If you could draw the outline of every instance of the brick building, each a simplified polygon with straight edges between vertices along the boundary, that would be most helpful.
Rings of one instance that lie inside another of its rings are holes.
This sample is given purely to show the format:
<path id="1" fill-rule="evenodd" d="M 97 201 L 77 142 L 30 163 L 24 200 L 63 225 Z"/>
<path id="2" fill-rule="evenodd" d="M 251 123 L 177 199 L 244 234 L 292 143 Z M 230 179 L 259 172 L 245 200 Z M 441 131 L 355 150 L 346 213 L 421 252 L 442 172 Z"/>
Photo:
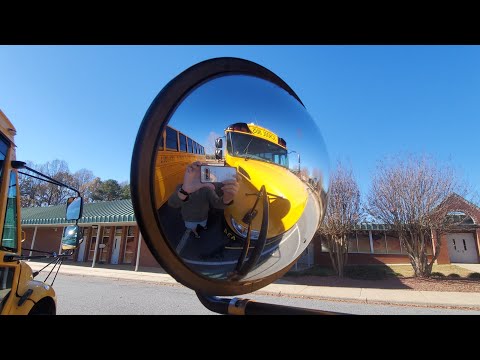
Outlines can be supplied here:
<path id="1" fill-rule="evenodd" d="M 139 232 L 132 206 L 131 200 L 119 200 L 84 205 L 83 217 L 78 221 L 84 232 L 84 240 L 75 253 L 72 261 L 93 263 L 96 248 L 95 263 L 100 263 L 152 267 L 160 267 L 151 254 Z M 452 262 L 479 263 L 480 233 L 480 208 L 457 195 L 453 195 L 449 200 L 451 211 L 455 216 L 466 215 L 464 222 L 456 231 L 440 237 L 441 245 L 440 255 L 436 261 L 440 264 L 448 264 Z M 359 224 L 357 231 L 351 235 L 349 264 L 409 264 L 409 259 L 397 236 L 382 225 L 369 223 Z M 25 233 L 23 248 L 59 252 L 63 228 L 68 225 L 65 221 L 65 205 L 48 207 L 28 208 L 22 209 L 22 229 Z M 330 265 L 329 253 L 322 245 L 321 238 L 316 236 L 301 257 L 298 262 L 303 267 L 317 264 Z M 438 236 L 433 233 L 433 242 L 438 241 Z M 429 253 L 433 254 L 434 246 L 429 246 Z M 28 255 L 30 251 L 23 251 L 24 255 Z M 97 247 L 97 236 L 100 240 Z"/>
<path id="2" fill-rule="evenodd" d="M 464 263 L 480 263 L 480 257 L 479 251 L 480 245 L 480 208 L 454 193 L 448 200 L 449 207 L 451 216 L 460 216 L 464 219 L 461 225 L 454 231 L 440 236 L 441 246 L 439 255 L 437 259 L 437 264 Z M 350 237 L 348 264 L 410 264 L 409 259 L 396 234 L 380 224 L 362 223 Z M 317 236 L 312 242 L 314 249 L 314 264 L 330 265 L 328 250 L 323 246 L 321 237 Z M 433 255 L 434 245 L 439 239 L 438 234 L 432 234 L 433 242 L 426 252 Z"/>
<path id="3" fill-rule="evenodd" d="M 93 263 L 96 248 L 95 263 L 120 264 L 136 266 L 159 267 L 157 262 L 150 253 L 138 229 L 132 205 L 131 200 L 114 201 L 84 204 L 83 215 L 79 222 L 84 234 L 84 239 L 73 256 L 73 261 Z M 25 249 L 34 248 L 39 250 L 56 252 L 60 251 L 62 233 L 65 226 L 69 225 L 65 220 L 65 205 L 58 206 L 27 208 L 22 209 L 22 229 L 25 233 L 25 240 L 21 246 Z M 30 251 L 23 251 L 23 255 L 29 255 Z M 97 248 L 97 238 L 100 239 Z"/>

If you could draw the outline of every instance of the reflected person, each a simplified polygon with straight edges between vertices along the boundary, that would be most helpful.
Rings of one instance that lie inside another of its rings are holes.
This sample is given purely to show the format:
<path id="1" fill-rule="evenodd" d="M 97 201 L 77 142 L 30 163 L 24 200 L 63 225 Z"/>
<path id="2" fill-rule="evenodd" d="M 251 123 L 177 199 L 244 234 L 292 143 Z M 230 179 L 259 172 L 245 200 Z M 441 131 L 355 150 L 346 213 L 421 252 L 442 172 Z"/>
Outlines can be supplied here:
<path id="1" fill-rule="evenodd" d="M 233 204 L 233 200 L 239 189 L 239 185 L 237 180 L 224 180 L 220 189 L 224 194 L 219 196 L 215 190 L 215 185 L 212 183 L 202 183 L 200 180 L 200 166 L 208 164 L 197 161 L 187 166 L 184 177 L 183 184 L 178 185 L 175 192 L 168 198 L 168 204 L 172 207 L 177 208 L 181 208 L 182 217 L 185 223 L 185 227 L 193 232 L 195 238 L 200 238 L 196 228 L 200 226 L 206 231 L 207 225 L 208 215 L 210 208 L 223 209 Z"/>

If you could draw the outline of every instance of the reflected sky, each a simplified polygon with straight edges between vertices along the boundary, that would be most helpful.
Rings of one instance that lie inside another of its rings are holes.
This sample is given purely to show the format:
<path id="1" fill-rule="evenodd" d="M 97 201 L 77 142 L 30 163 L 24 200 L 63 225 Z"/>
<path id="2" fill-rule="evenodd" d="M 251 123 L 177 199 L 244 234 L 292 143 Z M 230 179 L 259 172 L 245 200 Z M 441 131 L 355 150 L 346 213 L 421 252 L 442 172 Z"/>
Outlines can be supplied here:
<path id="1" fill-rule="evenodd" d="M 313 178 L 321 176 L 324 182 L 324 186 L 328 189 L 328 178 L 329 160 L 323 138 L 317 126 L 306 110 L 296 99 L 281 88 L 267 81 L 250 76 L 242 75 L 231 75 L 210 80 L 191 92 L 176 110 L 168 124 L 186 134 L 205 147 L 206 153 L 211 155 L 214 151 L 214 142 L 215 137 L 223 136 L 225 128 L 229 125 L 238 122 L 254 123 L 270 130 L 286 140 L 288 152 L 293 152 L 289 156 L 289 167 L 294 170 L 298 170 L 298 154 L 300 154 L 300 163 L 302 170 L 305 166 L 309 171 L 309 176 Z"/>

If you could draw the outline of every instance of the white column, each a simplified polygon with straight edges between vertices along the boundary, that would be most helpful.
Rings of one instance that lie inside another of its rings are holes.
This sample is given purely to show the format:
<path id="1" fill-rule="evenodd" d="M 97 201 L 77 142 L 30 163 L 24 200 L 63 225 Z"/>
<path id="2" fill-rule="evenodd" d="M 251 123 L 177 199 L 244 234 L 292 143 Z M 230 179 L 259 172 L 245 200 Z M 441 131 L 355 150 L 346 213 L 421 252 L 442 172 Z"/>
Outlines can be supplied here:
<path id="1" fill-rule="evenodd" d="M 96 260 L 98 249 L 99 243 L 100 241 L 101 225 L 98 225 L 96 240 L 95 248 L 94 253 L 94 255 L 92 263 L 92 267 L 95 267 Z M 89 249 L 88 250 L 89 252 Z"/>
<path id="2" fill-rule="evenodd" d="M 143 239 L 141 234 L 139 231 L 139 234 L 137 250 L 136 262 L 135 271 L 138 271 L 139 266 L 139 262 L 141 247 L 141 243 Z"/>
<path id="3" fill-rule="evenodd" d="M 67 227 L 63 227 L 62 232 L 61 230 L 60 244 L 58 254 L 61 254 L 62 250 L 62 242 L 61 242 L 63 235 L 64 229 Z"/>
<path id="4" fill-rule="evenodd" d="M 370 249 L 372 254 L 374 253 L 373 242 L 372 234 L 372 230 L 369 230 L 369 235 Z"/>
<path id="5" fill-rule="evenodd" d="M 34 247 L 35 242 L 36 238 L 37 231 L 38 227 L 36 225 L 34 231 L 34 232 L 31 245 L 31 249 L 35 248 Z M 32 252 L 34 251 L 30 250 L 29 256 L 32 256 Z M 29 259 L 28 261 L 30 261 Z"/>

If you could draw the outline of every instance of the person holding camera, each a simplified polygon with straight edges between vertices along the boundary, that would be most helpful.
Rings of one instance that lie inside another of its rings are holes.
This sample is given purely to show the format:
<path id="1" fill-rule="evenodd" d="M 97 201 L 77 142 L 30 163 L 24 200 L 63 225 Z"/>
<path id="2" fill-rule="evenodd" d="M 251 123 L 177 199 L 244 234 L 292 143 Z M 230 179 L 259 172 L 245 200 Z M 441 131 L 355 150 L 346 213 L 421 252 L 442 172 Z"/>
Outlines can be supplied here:
<path id="1" fill-rule="evenodd" d="M 182 184 L 178 185 L 175 192 L 168 198 L 168 204 L 172 207 L 177 208 L 181 208 L 181 212 L 186 228 L 191 230 L 196 238 L 201 238 L 196 229 L 199 225 L 206 230 L 207 226 L 208 215 L 210 208 L 223 209 L 232 204 L 239 189 L 239 185 L 236 179 L 223 181 L 220 189 L 223 194 L 218 196 L 213 183 L 202 183 L 200 180 L 200 166 L 207 164 L 197 161 L 187 166 Z"/>

